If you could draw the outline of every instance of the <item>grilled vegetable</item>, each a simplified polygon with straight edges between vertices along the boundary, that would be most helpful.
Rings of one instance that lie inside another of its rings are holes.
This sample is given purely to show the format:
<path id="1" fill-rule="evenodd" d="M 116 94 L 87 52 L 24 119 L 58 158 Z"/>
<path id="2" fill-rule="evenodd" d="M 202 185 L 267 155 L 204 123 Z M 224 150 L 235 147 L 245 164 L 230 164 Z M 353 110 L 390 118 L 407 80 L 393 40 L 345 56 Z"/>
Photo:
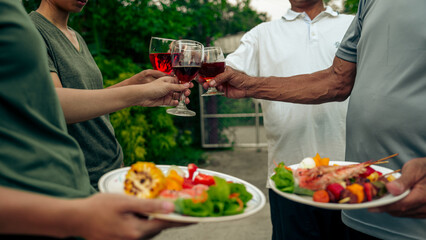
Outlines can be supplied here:
<path id="1" fill-rule="evenodd" d="M 154 198 L 158 195 L 160 191 L 164 189 L 165 178 L 162 171 L 156 167 L 154 163 L 148 162 L 138 162 L 133 164 L 127 174 L 124 184 L 124 189 L 126 194 L 130 195 L 134 195 L 140 198 Z"/>
<path id="2" fill-rule="evenodd" d="M 341 184 L 337 183 L 333 183 L 329 185 L 328 185 L 326 189 L 331 193 L 332 193 L 335 199 L 338 200 L 340 199 L 340 194 L 344 188 Z"/>
<path id="3" fill-rule="evenodd" d="M 326 203 L 330 202 L 330 199 L 327 191 L 325 190 L 317 190 L 319 191 L 315 191 L 313 195 L 313 201 L 318 202 Z"/>

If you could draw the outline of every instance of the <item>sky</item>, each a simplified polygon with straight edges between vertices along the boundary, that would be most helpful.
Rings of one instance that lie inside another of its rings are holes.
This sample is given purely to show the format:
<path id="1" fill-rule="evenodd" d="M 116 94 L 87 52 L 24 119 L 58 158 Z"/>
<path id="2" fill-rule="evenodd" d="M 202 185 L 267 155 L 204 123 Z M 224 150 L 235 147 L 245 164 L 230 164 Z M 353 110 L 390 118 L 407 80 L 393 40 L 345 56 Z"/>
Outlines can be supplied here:
<path id="1" fill-rule="evenodd" d="M 259 12 L 266 12 L 271 20 L 273 20 L 281 18 L 286 12 L 290 7 L 290 4 L 288 0 L 252 0 L 250 5 Z"/>
<path id="2" fill-rule="evenodd" d="M 266 12 L 271 20 L 280 19 L 287 11 L 290 7 L 290 5 L 289 0 L 251 0 L 250 6 L 251 5 L 253 9 L 257 10 L 259 12 Z M 333 0 L 336 4 L 341 5 L 342 0 Z M 236 2 L 236 0 L 228 0 L 228 2 L 232 3 Z"/>

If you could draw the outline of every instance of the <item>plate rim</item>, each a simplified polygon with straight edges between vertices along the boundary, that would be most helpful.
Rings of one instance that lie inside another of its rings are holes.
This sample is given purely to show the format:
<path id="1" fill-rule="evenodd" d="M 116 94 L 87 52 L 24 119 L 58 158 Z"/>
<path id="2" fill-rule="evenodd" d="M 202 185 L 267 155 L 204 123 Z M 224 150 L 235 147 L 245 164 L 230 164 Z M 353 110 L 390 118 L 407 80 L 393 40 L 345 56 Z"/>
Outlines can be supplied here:
<path id="1" fill-rule="evenodd" d="M 283 197 L 292 201 L 316 207 L 333 210 L 353 210 L 384 206 L 398 201 L 402 199 L 408 195 L 410 191 L 409 189 L 403 193 L 397 196 L 394 196 L 389 193 L 382 197 L 382 198 L 367 202 L 352 204 L 326 203 L 314 202 L 311 197 L 299 195 L 292 193 L 287 193 L 283 192 L 276 188 L 275 183 L 271 178 L 274 174 L 273 174 L 268 177 L 268 181 L 273 191 Z M 359 164 L 359 162 L 339 161 L 330 161 L 329 165 L 330 164 L 342 164 L 346 165 L 355 164 Z M 383 169 L 390 172 L 394 171 L 394 170 L 384 167 L 376 165 L 371 165 L 372 168 L 376 168 L 376 170 Z M 299 164 L 294 164 L 287 167 L 294 169 L 296 169 Z M 395 173 L 399 177 L 401 173 Z"/>
<path id="2" fill-rule="evenodd" d="M 176 222 L 187 223 L 196 223 L 217 222 L 221 222 L 233 220 L 238 220 L 252 215 L 259 212 L 266 204 L 266 199 L 265 195 L 259 188 L 248 182 L 240 178 L 224 173 L 207 169 L 202 168 L 198 168 L 196 172 L 200 172 L 205 174 L 209 174 L 215 176 L 223 177 L 236 180 L 240 183 L 244 184 L 248 191 L 259 196 L 259 203 L 252 208 L 251 208 L 249 212 L 245 211 L 242 213 L 234 215 L 214 217 L 199 217 L 187 216 L 176 213 L 165 214 L 157 213 L 150 213 L 148 217 L 152 218 Z M 102 175 L 98 182 L 99 192 L 104 193 L 110 193 L 106 188 L 103 183 L 109 178 L 113 175 L 118 173 L 127 172 L 130 168 L 129 166 L 116 169 Z M 163 172 L 172 166 L 176 166 L 182 169 L 187 173 L 187 168 L 189 168 L 185 166 L 169 165 L 155 165 L 163 171 Z"/>

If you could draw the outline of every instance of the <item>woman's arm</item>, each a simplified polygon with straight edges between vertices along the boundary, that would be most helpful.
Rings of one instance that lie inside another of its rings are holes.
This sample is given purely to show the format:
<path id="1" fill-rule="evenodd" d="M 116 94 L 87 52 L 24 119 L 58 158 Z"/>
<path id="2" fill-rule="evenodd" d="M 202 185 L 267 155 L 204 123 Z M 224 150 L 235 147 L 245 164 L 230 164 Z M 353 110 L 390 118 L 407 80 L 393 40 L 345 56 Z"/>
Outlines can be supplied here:
<path id="1" fill-rule="evenodd" d="M 97 117 L 128 107 L 137 105 L 144 106 L 177 105 L 178 101 L 171 98 L 174 91 L 175 92 L 185 91 L 185 95 L 189 97 L 189 84 L 178 84 L 176 78 L 168 76 L 163 77 L 149 83 L 143 84 L 139 84 L 110 88 L 94 90 L 88 90 L 67 88 L 63 88 L 59 78 L 57 74 L 52 72 L 51 74 L 65 117 L 67 124 L 85 121 Z M 185 101 L 189 104 L 189 98 Z"/>
<path id="2" fill-rule="evenodd" d="M 142 200 L 134 197 L 116 194 L 97 194 L 92 197 L 72 200 L 56 198 L 39 194 L 15 190 L 8 188 L 0 187 L 0 232 L 0 239 L 2 234 L 18 235 L 47 236 L 61 238 L 76 236 L 89 240 L 122 239 L 144 239 L 159 233 L 163 229 L 172 227 L 183 226 L 187 224 L 182 224 L 144 218 L 149 213 L 169 213 L 174 210 L 174 206 L 171 202 L 156 200 Z"/>

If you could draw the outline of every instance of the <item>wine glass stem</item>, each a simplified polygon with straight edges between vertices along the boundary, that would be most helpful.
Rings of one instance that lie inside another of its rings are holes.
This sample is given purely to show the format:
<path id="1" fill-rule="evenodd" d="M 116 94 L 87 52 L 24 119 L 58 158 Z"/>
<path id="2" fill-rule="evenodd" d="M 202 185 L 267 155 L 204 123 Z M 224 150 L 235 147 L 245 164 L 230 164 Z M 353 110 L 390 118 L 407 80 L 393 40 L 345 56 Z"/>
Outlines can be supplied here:
<path id="1" fill-rule="evenodd" d="M 182 92 L 180 98 L 178 105 L 177 104 L 176 108 L 183 109 L 187 109 L 185 104 L 185 100 L 186 98 L 184 94 L 184 92 Z"/>

